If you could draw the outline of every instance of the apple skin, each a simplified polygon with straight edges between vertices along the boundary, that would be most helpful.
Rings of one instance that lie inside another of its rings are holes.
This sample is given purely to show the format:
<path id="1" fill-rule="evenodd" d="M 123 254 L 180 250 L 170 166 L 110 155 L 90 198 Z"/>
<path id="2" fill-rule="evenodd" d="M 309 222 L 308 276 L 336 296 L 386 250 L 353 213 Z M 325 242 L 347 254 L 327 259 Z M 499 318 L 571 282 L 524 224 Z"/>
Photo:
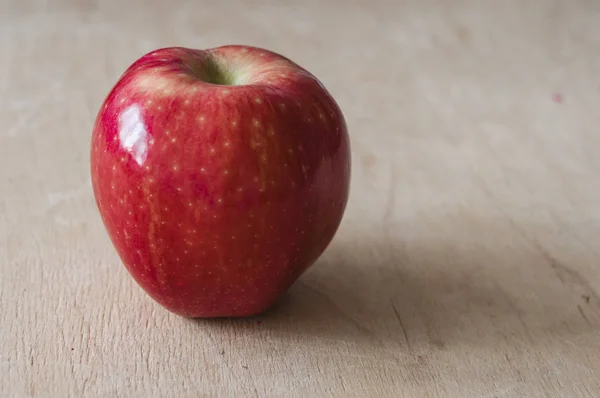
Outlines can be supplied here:
<path id="1" fill-rule="evenodd" d="M 187 317 L 244 317 L 262 313 L 275 303 L 308 267 L 317 260 L 331 242 L 340 225 L 349 197 L 351 162 L 349 136 L 342 112 L 330 94 L 312 74 L 287 58 L 268 50 L 242 45 L 229 45 L 205 50 L 176 47 L 158 49 L 141 57 L 126 70 L 103 102 L 93 128 L 90 163 L 94 196 L 102 221 L 121 260 L 133 278 L 153 299 L 173 313 Z"/>

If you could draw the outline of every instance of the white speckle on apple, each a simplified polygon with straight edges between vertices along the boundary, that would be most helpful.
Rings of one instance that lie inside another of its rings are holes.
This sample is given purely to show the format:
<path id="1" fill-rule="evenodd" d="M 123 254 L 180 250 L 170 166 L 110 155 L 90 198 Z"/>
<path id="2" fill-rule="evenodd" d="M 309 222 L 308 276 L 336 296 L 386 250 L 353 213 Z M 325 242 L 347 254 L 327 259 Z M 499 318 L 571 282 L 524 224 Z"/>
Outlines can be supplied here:
<path id="1" fill-rule="evenodd" d="M 120 104 L 123 104 L 125 102 L 125 98 L 123 98 L 120 100 Z"/>
<path id="2" fill-rule="evenodd" d="M 174 137 L 174 138 L 171 139 L 171 142 L 174 143 L 178 140 Z"/>
<path id="3" fill-rule="evenodd" d="M 321 120 L 325 120 L 325 114 L 324 116 L 323 112 L 319 112 L 319 117 Z"/>
<path id="4" fill-rule="evenodd" d="M 206 173 L 206 169 L 203 167 L 201 167 L 200 170 L 202 173 Z"/>
<path id="5" fill-rule="evenodd" d="M 149 180 L 150 183 L 153 183 L 154 182 L 154 178 L 152 177 L 150 177 Z M 152 194 L 150 194 L 150 197 L 152 197 Z"/>
<path id="6" fill-rule="evenodd" d="M 198 120 L 200 123 L 204 123 L 205 119 L 205 118 L 204 116 L 200 116 L 199 115 Z"/>
<path id="7" fill-rule="evenodd" d="M 236 238 L 235 234 L 234 236 L 233 234 L 231 237 L 232 240 L 235 240 Z"/>
<path id="8" fill-rule="evenodd" d="M 238 187 L 237 191 L 240 192 L 244 191 L 243 190 L 243 187 Z"/>
<path id="9" fill-rule="evenodd" d="M 179 170 L 179 166 L 176 164 L 175 163 L 172 167 L 173 171 L 177 171 Z"/>
<path id="10" fill-rule="evenodd" d="M 163 209 L 167 212 L 170 210 L 168 209 L 170 208 L 166 207 Z"/>
<path id="11" fill-rule="evenodd" d="M 190 102 L 189 99 L 186 99 L 184 102 L 185 105 L 189 105 Z"/>
<path id="12" fill-rule="evenodd" d="M 115 190 L 115 185 L 111 185 L 111 189 L 114 190 Z"/>
<path id="13" fill-rule="evenodd" d="M 125 157 L 121 157 L 120 161 L 123 162 L 125 162 L 126 158 L 125 160 Z"/>
<path id="14" fill-rule="evenodd" d="M 159 105 L 157 108 L 159 111 L 162 111 L 163 107 Z"/>
<path id="15" fill-rule="evenodd" d="M 311 123 L 313 120 L 311 117 L 308 117 L 307 120 L 307 122 Z"/>
<path id="16" fill-rule="evenodd" d="M 225 147 L 230 147 L 231 143 L 232 142 L 226 141 L 224 144 Z"/>
<path id="17" fill-rule="evenodd" d="M 262 104 L 262 102 L 263 102 L 261 98 L 257 97 L 255 99 L 254 97 L 254 102 L 258 104 Z"/>
<path id="18" fill-rule="evenodd" d="M 223 201 L 223 199 L 222 198 L 218 198 L 217 203 L 221 204 Z"/>
<path id="19" fill-rule="evenodd" d="M 237 125 L 237 121 L 232 121 L 231 124 L 232 126 L 236 126 Z"/>
<path id="20" fill-rule="evenodd" d="M 113 138 L 113 141 L 117 141 L 118 140 L 118 136 L 116 134 Z"/>
<path id="21" fill-rule="evenodd" d="M 222 91 L 221 89 L 221 94 L 224 95 L 228 95 L 230 94 L 230 90 L 228 89 L 223 89 Z"/>
<path id="22" fill-rule="evenodd" d="M 192 202 L 188 202 L 188 206 L 191 207 L 193 206 L 193 203 Z"/>
<path id="23" fill-rule="evenodd" d="M 255 127 L 259 127 L 261 123 L 260 122 L 258 119 L 254 118 L 253 119 L 253 124 Z"/>
<path id="24" fill-rule="evenodd" d="M 223 174 L 226 175 L 230 174 L 229 173 L 229 171 L 228 170 L 224 170 Z"/>
<path id="25" fill-rule="evenodd" d="M 146 105 L 151 105 L 153 101 L 151 99 L 146 101 Z"/>
<path id="26" fill-rule="evenodd" d="M 114 164 L 112 167 L 113 172 L 114 171 L 116 171 L 116 167 Z"/>
<path id="27" fill-rule="evenodd" d="M 214 154 L 215 152 L 215 150 L 212 146 L 209 150 L 211 154 Z"/>

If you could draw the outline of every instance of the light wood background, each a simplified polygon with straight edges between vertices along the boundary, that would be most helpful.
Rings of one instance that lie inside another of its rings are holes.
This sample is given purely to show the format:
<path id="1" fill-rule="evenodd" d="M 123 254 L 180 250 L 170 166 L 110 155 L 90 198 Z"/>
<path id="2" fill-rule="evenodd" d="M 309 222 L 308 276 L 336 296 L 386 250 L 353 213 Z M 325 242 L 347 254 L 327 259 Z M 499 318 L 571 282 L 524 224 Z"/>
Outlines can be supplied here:
<path id="1" fill-rule="evenodd" d="M 600 2 L 591 0 L 353 1 L 179 1 L 3 0 L 0 11 L 0 397 L 255 397 L 599 397 L 600 387 Z M 201 48 L 233 43 L 258 45 L 283 53 L 313 71 L 337 98 L 347 118 L 353 146 L 352 195 L 342 227 L 326 253 L 270 312 L 255 319 L 192 321 L 168 313 L 148 298 L 126 273 L 104 231 L 93 200 L 88 169 L 91 126 L 101 101 L 123 70 L 142 53 L 171 44 Z"/>

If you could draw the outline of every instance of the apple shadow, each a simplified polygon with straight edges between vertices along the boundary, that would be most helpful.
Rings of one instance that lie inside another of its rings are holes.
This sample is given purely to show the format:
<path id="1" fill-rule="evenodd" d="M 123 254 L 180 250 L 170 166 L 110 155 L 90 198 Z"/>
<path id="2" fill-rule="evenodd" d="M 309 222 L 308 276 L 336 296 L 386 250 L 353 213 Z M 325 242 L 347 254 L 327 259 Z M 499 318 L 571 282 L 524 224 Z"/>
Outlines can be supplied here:
<path id="1" fill-rule="evenodd" d="M 597 331 L 600 324 L 597 317 L 600 299 L 588 283 L 570 267 L 531 242 L 514 238 L 514 231 L 506 230 L 491 237 L 449 235 L 423 241 L 397 241 L 387 236 L 371 237 L 359 236 L 336 239 L 318 262 L 296 282 L 282 299 L 266 312 L 253 318 L 217 320 L 196 320 L 201 325 L 208 323 L 243 333 L 268 333 L 272 338 L 317 339 L 344 341 L 346 345 L 353 344 L 354 350 L 393 349 L 409 354 L 425 350 L 442 350 L 459 345 L 496 347 L 500 344 L 528 347 L 546 344 L 551 337 L 576 341 L 579 335 Z"/>

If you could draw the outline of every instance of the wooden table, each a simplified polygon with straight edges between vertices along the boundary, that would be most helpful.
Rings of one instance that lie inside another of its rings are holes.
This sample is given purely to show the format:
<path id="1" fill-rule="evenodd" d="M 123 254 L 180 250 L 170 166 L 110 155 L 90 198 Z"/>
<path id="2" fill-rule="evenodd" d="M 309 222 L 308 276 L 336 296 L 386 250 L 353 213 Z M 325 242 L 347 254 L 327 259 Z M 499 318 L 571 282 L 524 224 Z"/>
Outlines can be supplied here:
<path id="1" fill-rule="evenodd" d="M 252 1 L 6 1 L 0 7 L 0 397 L 75 397 L 322 396 L 351 397 L 598 397 L 600 392 L 600 94 L 600 2 L 588 0 L 554 1 L 344 1 L 264 2 Z M 130 278 L 109 242 L 93 201 L 88 165 L 92 122 L 103 98 L 124 69 L 142 53 L 171 44 L 201 48 L 244 42 L 281 52 L 316 73 L 337 99 L 347 118 L 353 146 L 352 195 L 343 224 L 328 250 L 271 312 L 254 319 L 193 321 L 172 315 L 153 302 Z"/>

